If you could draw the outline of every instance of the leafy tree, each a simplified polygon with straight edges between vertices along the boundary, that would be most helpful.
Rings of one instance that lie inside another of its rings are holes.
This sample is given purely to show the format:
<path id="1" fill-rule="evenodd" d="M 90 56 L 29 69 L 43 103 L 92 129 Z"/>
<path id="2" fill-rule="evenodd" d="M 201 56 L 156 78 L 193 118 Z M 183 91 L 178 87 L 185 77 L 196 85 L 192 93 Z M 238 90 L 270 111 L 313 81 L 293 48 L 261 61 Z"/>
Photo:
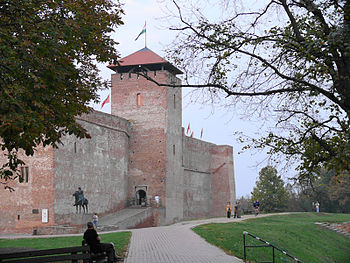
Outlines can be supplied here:
<path id="1" fill-rule="evenodd" d="M 323 170 L 317 175 L 315 175 L 314 181 L 303 180 L 305 181 L 299 182 L 296 186 L 296 188 L 299 188 L 297 200 L 299 204 L 301 209 L 300 211 L 315 211 L 315 207 L 312 206 L 312 203 L 319 202 L 320 204 L 320 210 L 326 212 L 340 212 L 338 204 L 336 201 L 332 201 L 329 196 L 329 189 L 331 178 L 335 177 L 336 173 L 334 171 L 330 172 Z"/>
<path id="2" fill-rule="evenodd" d="M 284 187 L 284 183 L 280 176 L 277 175 L 277 170 L 271 166 L 267 166 L 262 169 L 259 173 L 259 178 L 252 192 L 252 200 L 259 200 L 261 207 L 262 211 L 269 212 L 283 210 L 287 207 L 288 203 L 288 197 L 289 199 L 288 193 Z"/>
<path id="3" fill-rule="evenodd" d="M 350 174 L 348 173 L 344 173 L 336 177 L 331 178 L 329 188 L 329 196 L 332 201 L 337 201 L 339 204 L 340 211 L 346 213 L 350 213 Z"/>
<path id="4" fill-rule="evenodd" d="M 300 211 L 299 201 L 298 198 L 298 194 L 296 190 L 293 186 L 292 184 L 288 183 L 287 184 L 285 187 L 285 188 L 287 192 L 289 197 L 288 202 L 287 211 L 295 212 L 296 211 Z"/>
<path id="5" fill-rule="evenodd" d="M 258 139 L 242 138 L 254 143 L 246 147 L 268 147 L 272 156 L 286 156 L 287 162 L 298 162 L 299 179 L 313 178 L 314 172 L 324 167 L 329 170 L 344 171 L 350 170 L 350 1 L 346 0 L 292 0 L 244 1 L 249 7 L 239 6 L 239 1 L 225 1 L 224 10 L 218 12 L 221 17 L 205 16 L 201 8 L 192 8 L 190 16 L 186 13 L 187 9 L 180 6 L 179 1 L 173 0 L 173 4 L 177 7 L 177 23 L 171 28 L 180 32 L 169 52 L 169 57 L 186 73 L 184 87 L 206 88 L 214 102 L 225 96 L 225 103 L 229 106 L 236 106 L 238 102 L 244 102 L 247 115 L 258 114 L 259 119 L 265 113 L 275 120 L 276 126 L 266 131 L 268 135 Z"/>
<path id="6" fill-rule="evenodd" d="M 338 175 L 333 171 L 329 171 L 322 169 L 319 175 L 315 175 L 313 182 L 307 181 L 299 182 L 292 185 L 288 184 L 288 192 L 290 193 L 288 211 L 315 211 L 315 207 L 312 207 L 312 203 L 318 201 L 320 204 L 320 210 L 324 212 L 349 213 L 350 211 L 350 178 L 349 174 L 342 174 Z"/>
<path id="7" fill-rule="evenodd" d="M 246 213 L 253 212 L 252 206 L 252 202 L 250 196 L 248 195 L 244 196 L 242 196 L 235 201 L 237 201 L 239 202 L 240 214 Z"/>
<path id="8" fill-rule="evenodd" d="M 110 35 L 114 27 L 122 24 L 121 17 L 123 11 L 118 0 L 33 0 L 29 1 L 17 0 L 1 0 L 0 5 L 0 141 L 1 150 L 6 152 L 9 161 L 0 168 L 0 177 L 2 183 L 16 177 L 15 172 L 19 164 L 23 163 L 17 156 L 18 150 L 23 149 L 26 155 L 33 155 L 37 145 L 51 145 L 55 147 L 60 143 L 60 138 L 66 134 L 73 134 L 80 138 L 89 138 L 87 131 L 75 122 L 75 117 L 91 110 L 88 106 L 89 101 L 98 102 L 97 90 L 103 87 L 107 87 L 107 83 L 99 77 L 96 62 L 106 62 L 115 59 L 117 53 L 115 48 L 117 44 Z"/>

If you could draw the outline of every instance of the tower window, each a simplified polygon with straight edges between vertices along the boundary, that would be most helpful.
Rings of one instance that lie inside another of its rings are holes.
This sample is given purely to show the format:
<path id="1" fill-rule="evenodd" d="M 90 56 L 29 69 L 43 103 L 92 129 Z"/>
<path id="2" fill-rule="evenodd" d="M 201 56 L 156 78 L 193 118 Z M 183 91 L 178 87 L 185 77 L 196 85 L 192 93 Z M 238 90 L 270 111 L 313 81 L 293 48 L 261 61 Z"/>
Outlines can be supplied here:
<path id="1" fill-rule="evenodd" d="M 174 109 L 176 109 L 176 97 L 174 93 L 173 98 Z"/>
<path id="2" fill-rule="evenodd" d="M 24 182 L 28 183 L 29 179 L 29 167 L 21 167 L 21 169 L 20 182 Z"/>
<path id="3" fill-rule="evenodd" d="M 139 93 L 137 93 L 137 106 L 141 106 L 141 94 Z"/>
<path id="4" fill-rule="evenodd" d="M 74 153 L 78 152 L 77 151 L 77 144 L 78 143 L 74 142 Z"/>
<path id="5" fill-rule="evenodd" d="M 173 155 L 175 155 L 175 145 L 173 145 Z"/>

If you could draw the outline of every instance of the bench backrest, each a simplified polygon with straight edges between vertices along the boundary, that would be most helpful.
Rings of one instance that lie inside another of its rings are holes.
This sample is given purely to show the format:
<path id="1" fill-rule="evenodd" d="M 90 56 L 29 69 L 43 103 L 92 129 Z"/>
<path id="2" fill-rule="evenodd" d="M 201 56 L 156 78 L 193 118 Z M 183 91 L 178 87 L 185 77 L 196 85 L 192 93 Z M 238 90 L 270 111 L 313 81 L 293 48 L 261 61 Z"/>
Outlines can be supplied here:
<path id="1" fill-rule="evenodd" d="M 76 247 L 59 248 L 53 249 L 39 250 L 35 250 L 20 252 L 4 253 L 0 254 L 0 262 L 10 262 L 14 263 L 31 262 L 51 262 L 69 260 L 73 262 L 77 262 L 77 260 L 84 260 L 90 258 L 90 248 L 87 246 L 78 246 Z"/>

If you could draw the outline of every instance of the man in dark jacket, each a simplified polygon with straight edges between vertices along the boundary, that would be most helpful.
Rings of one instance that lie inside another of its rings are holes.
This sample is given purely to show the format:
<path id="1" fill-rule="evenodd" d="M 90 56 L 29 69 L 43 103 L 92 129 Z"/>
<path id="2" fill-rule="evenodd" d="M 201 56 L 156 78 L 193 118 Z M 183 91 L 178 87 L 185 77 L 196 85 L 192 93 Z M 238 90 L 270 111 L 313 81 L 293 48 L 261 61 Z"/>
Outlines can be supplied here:
<path id="1" fill-rule="evenodd" d="M 92 222 L 88 222 L 87 225 L 88 229 L 85 232 L 83 237 L 87 244 L 89 245 L 91 252 L 96 253 L 100 253 L 105 252 L 107 253 L 108 261 L 110 263 L 117 262 L 121 260 L 121 258 L 116 256 L 114 247 L 113 243 L 100 243 L 101 239 L 97 232 L 94 228 Z"/>

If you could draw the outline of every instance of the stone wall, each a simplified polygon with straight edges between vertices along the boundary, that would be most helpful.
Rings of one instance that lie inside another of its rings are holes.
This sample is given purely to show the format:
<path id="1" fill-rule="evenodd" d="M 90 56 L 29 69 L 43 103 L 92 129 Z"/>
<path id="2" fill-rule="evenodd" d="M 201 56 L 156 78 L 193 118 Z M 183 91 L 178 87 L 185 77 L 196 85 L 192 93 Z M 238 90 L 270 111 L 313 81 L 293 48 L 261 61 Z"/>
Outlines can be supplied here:
<path id="1" fill-rule="evenodd" d="M 197 218 L 207 216 L 209 215 L 211 206 L 211 175 L 210 171 L 211 167 L 211 157 L 210 152 L 211 144 L 200 140 L 183 135 L 183 156 L 184 178 L 184 185 L 183 189 L 184 201 L 184 218 Z"/>
<path id="2" fill-rule="evenodd" d="M 233 151 L 232 146 L 222 145 L 218 146 L 213 144 L 210 150 L 211 158 L 211 198 L 212 204 L 210 212 L 211 212 L 210 216 L 225 216 L 225 209 L 227 201 L 230 201 L 232 205 L 236 199 L 235 181 L 234 174 Z"/>
<path id="3" fill-rule="evenodd" d="M 166 224 L 177 222 L 183 218 L 183 178 L 182 155 L 183 151 L 182 144 L 182 92 L 181 88 L 176 88 L 168 87 L 166 90 L 167 109 L 166 118 L 166 174 L 165 182 L 166 186 L 166 219 L 165 217 Z M 174 83 L 180 86 L 181 81 L 169 72 L 167 75 L 167 83 Z"/>
<path id="4" fill-rule="evenodd" d="M 85 197 L 89 200 L 89 212 L 102 215 L 122 209 L 126 205 L 127 195 L 129 140 L 130 124 L 124 119 L 104 113 L 94 111 L 93 113 L 76 118 L 89 133 L 92 139 L 78 139 L 74 136 L 67 136 L 62 140 L 63 144 L 60 148 L 54 150 L 54 165 L 55 169 L 54 178 L 54 200 L 55 220 L 57 224 L 62 224 L 67 223 L 68 215 L 74 213 L 75 209 L 72 205 L 75 199 L 72 195 L 80 186 L 83 189 Z M 70 222 L 74 221 L 69 219 Z"/>
<path id="5" fill-rule="evenodd" d="M 235 191 L 233 167 L 233 150 L 231 146 L 220 146 L 183 135 L 183 145 L 184 187 L 184 218 L 190 218 L 224 216 L 225 212 L 225 206 L 227 201 L 235 202 Z"/>
<path id="6" fill-rule="evenodd" d="M 86 218 L 82 221 L 82 215 L 75 214 L 74 199 L 73 194 L 80 185 L 84 191 L 85 196 L 89 201 L 89 213 L 97 212 L 102 215 L 125 208 L 127 197 L 129 142 L 130 124 L 127 120 L 108 114 L 94 111 L 87 115 L 80 116 L 76 119 L 91 134 L 91 139 L 78 139 L 74 136 L 65 136 L 62 140 L 62 144 L 57 150 L 50 147 L 37 147 L 33 157 L 22 157 L 29 172 L 28 182 L 19 183 L 15 181 L 8 185 L 16 190 L 12 192 L 2 189 L 0 191 L 0 210 L 5 211 L 2 215 L 0 222 L 0 232 L 7 233 L 15 232 L 24 233 L 32 233 L 34 229 L 38 230 L 47 229 L 54 229 L 50 226 L 65 225 L 71 225 L 75 226 L 85 224 Z M 42 223 L 42 209 L 48 209 L 48 223 Z M 5 163 L 6 159 L 3 153 L 0 157 L 0 164 Z"/>

